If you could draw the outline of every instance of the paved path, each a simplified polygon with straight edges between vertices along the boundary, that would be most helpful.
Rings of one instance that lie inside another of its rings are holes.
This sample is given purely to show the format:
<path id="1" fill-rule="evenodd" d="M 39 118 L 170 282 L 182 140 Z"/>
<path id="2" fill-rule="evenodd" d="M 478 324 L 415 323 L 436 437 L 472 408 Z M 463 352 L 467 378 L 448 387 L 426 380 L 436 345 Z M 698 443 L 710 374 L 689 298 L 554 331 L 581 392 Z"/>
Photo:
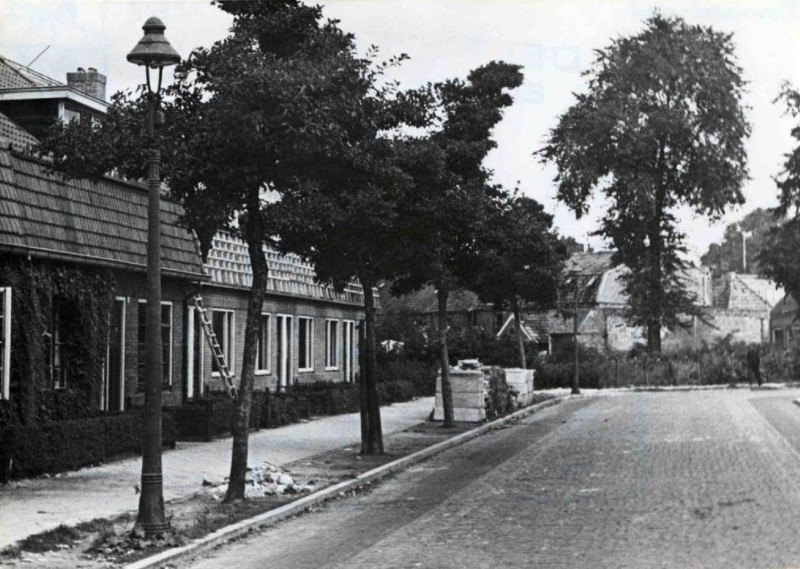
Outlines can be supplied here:
<path id="1" fill-rule="evenodd" d="M 138 509 L 138 499 L 133 486 L 139 484 L 141 465 L 139 457 L 73 472 L 55 478 L 18 481 L 0 487 L 0 548 L 25 537 L 64 524 L 72 525 L 98 517 L 108 517 Z M 254 465 L 266 460 L 278 466 L 360 441 L 360 426 L 358 413 L 323 418 L 308 422 L 252 433 L 250 437 L 250 462 Z M 188 496 L 198 491 L 204 477 L 220 479 L 227 476 L 229 469 L 231 438 L 205 443 L 178 443 L 178 449 L 163 454 L 164 492 L 166 500 Z M 431 397 L 381 408 L 384 432 L 388 433 L 405 429 L 427 419 L 433 405 Z"/>
<path id="2" fill-rule="evenodd" d="M 427 569 L 516 567 L 571 568 L 800 568 L 800 541 L 797 537 L 800 498 L 800 409 L 791 403 L 798 390 L 759 392 L 744 389 L 685 393 L 631 393 L 574 400 L 538 413 L 520 424 L 453 449 L 386 482 L 368 494 L 331 503 L 322 511 L 290 520 L 249 539 L 227 545 L 196 564 L 196 569 L 274 567 L 357 569 L 423 567 Z"/>

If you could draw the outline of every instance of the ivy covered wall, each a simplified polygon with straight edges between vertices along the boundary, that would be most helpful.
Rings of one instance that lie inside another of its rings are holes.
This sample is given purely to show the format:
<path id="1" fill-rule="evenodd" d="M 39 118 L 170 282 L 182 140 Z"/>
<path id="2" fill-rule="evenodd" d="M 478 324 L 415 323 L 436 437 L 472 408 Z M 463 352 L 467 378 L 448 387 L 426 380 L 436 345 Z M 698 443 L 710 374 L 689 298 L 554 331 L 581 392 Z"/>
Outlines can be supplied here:
<path id="1" fill-rule="evenodd" d="M 9 400 L 0 402 L 0 425 L 26 424 L 79 418 L 93 415 L 99 410 L 102 391 L 102 373 L 108 330 L 108 317 L 116 286 L 113 274 L 107 270 L 39 262 L 12 256 L 0 256 L 0 286 L 12 288 L 11 335 L 11 375 Z M 53 364 L 59 362 L 65 370 L 66 385 L 60 389 L 54 389 Z M 53 361 L 53 325 L 57 310 L 60 327 L 58 338 L 60 362 Z"/>

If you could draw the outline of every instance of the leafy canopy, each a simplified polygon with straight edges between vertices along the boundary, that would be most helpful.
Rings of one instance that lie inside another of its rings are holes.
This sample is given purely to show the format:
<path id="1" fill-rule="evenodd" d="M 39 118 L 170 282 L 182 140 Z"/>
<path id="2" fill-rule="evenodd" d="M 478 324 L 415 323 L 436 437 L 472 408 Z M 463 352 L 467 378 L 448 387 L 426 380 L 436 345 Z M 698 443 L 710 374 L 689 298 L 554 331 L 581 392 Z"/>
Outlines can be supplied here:
<path id="1" fill-rule="evenodd" d="M 800 227 L 800 124 L 796 124 L 791 131 L 791 135 L 795 142 L 795 146 L 792 151 L 786 154 L 782 172 L 776 180 L 779 192 L 779 205 L 774 212 L 777 221 L 783 223 L 769 231 L 758 256 L 758 261 L 764 273 L 786 289 L 796 300 L 800 299 Z M 786 106 L 787 112 L 796 120 L 800 115 L 800 92 L 788 84 L 784 84 L 781 93 L 776 101 L 782 101 Z"/>
<path id="2" fill-rule="evenodd" d="M 690 25 L 679 18 L 669 18 L 656 14 L 646 20 L 644 30 L 636 35 L 615 39 L 607 48 L 597 50 L 595 60 L 584 75 L 587 79 L 587 92 L 576 95 L 577 102 L 562 115 L 540 154 L 542 160 L 557 165 L 557 198 L 573 209 L 578 217 L 588 213 L 590 197 L 600 192 L 610 203 L 597 233 L 608 239 L 616 249 L 615 262 L 631 269 L 625 281 L 635 322 L 656 326 L 675 324 L 679 313 L 693 311 L 692 298 L 682 286 L 684 235 L 678 228 L 678 208 L 684 206 L 701 215 L 717 218 L 730 206 L 743 203 L 741 188 L 747 174 L 744 140 L 751 132 L 741 103 L 745 85 L 735 58 L 732 36 L 707 27 Z"/>
<path id="3" fill-rule="evenodd" d="M 515 195 L 502 201 L 493 216 L 486 218 L 484 236 L 478 248 L 480 263 L 469 286 L 485 301 L 493 304 L 495 309 L 510 308 L 523 304 L 540 308 L 552 306 L 556 302 L 560 275 L 567 256 L 567 246 L 552 227 L 553 216 L 545 212 L 543 206 L 532 198 Z"/>

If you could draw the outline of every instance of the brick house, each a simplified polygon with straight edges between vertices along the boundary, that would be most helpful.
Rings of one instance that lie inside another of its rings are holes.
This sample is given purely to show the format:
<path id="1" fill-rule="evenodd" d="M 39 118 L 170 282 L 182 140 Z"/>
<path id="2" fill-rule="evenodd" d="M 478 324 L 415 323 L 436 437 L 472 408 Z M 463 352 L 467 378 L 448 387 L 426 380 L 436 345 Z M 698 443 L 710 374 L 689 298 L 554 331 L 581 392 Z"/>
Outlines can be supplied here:
<path id="1" fill-rule="evenodd" d="M 147 190 L 145 186 L 109 178 L 96 182 L 81 180 L 66 181 L 47 172 L 45 164 L 6 147 L 0 149 L 0 253 L 6 262 L 18 259 L 47 271 L 58 271 L 65 267 L 89 273 L 98 270 L 106 270 L 114 282 L 115 295 L 110 312 L 110 333 L 101 394 L 97 404 L 100 410 L 118 411 L 143 402 L 143 344 L 146 279 Z M 188 294 L 197 289 L 197 283 L 207 280 L 195 236 L 178 224 L 183 208 L 168 200 L 162 200 L 163 323 L 164 405 L 179 405 L 183 399 L 183 359 L 185 335 L 182 307 Z M 67 355 L 60 353 L 63 338 L 58 307 L 50 311 L 51 322 L 43 323 L 42 333 L 50 336 L 47 376 L 41 388 L 57 390 L 71 390 L 70 365 L 58 366 L 58 362 Z M 3 393 L 6 398 L 32 378 L 17 377 L 12 368 L 12 352 L 23 347 L 12 335 L 12 300 L 16 292 L 6 283 L 0 283 L 3 306 Z"/>
<path id="2" fill-rule="evenodd" d="M 36 392 L 49 402 L 72 398 L 86 411 L 120 411 L 143 404 L 144 336 L 146 277 L 147 186 L 110 177 L 97 181 L 67 180 L 47 172 L 47 164 L 27 154 L 47 127 L 57 120 L 101 120 L 107 106 L 103 100 L 105 77 L 91 69 L 68 74 L 67 85 L 0 57 L 0 424 L 3 411 Z M 235 377 L 241 368 L 249 279 L 249 258 L 243 242 L 220 231 L 204 265 L 196 236 L 181 225 L 182 205 L 162 198 L 162 343 L 164 366 L 164 406 L 177 406 L 223 386 L 202 330 L 193 299 L 200 292 Z M 340 293 L 314 282 L 314 269 L 296 256 L 282 256 L 265 248 L 270 267 L 269 293 L 263 306 L 256 383 L 258 389 L 318 381 L 353 381 L 358 373 L 356 326 L 364 317 L 361 288 L 352 284 Z M 101 366 L 91 378 L 81 364 L 69 363 L 69 319 L 85 314 L 79 301 L 60 301 L 56 293 L 46 296 L 41 325 L 24 321 L 25 308 L 20 283 L 9 276 L 19 267 L 46 276 L 70 274 L 70 278 L 105 279 L 114 292 L 107 316 L 108 334 L 103 341 Z M 27 353 L 24 333 L 33 333 L 42 353 Z"/>
<path id="3" fill-rule="evenodd" d="M 322 381 L 354 382 L 358 371 L 357 325 L 364 317 L 362 288 L 353 282 L 341 292 L 315 282 L 313 267 L 294 255 L 280 255 L 265 246 L 269 269 L 267 295 L 262 310 L 254 388 L 276 390 L 297 383 L 310 383 Z M 212 281 L 203 285 L 200 293 L 224 352 L 235 376 L 241 368 L 243 358 L 244 332 L 252 273 L 246 243 L 226 232 L 218 232 L 213 241 L 206 265 Z M 192 310 L 186 315 L 194 331 L 190 351 L 187 384 L 189 397 L 209 391 L 223 391 L 224 385 L 213 359 L 196 311 Z"/>

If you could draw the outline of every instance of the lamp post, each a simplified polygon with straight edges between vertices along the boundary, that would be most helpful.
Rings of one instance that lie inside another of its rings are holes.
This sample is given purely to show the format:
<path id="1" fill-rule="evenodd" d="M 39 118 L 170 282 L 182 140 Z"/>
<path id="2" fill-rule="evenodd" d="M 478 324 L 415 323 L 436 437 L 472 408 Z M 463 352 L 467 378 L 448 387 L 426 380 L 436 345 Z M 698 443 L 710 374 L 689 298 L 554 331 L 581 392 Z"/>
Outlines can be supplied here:
<path id="1" fill-rule="evenodd" d="M 127 57 L 127 61 L 145 67 L 148 103 L 148 131 L 149 143 L 147 271 L 147 300 L 145 342 L 145 401 L 143 425 L 141 490 L 137 523 L 148 538 L 168 530 L 164 507 L 161 449 L 162 356 L 161 347 L 161 281 L 160 172 L 160 151 L 156 134 L 156 126 L 164 121 L 159 108 L 163 67 L 179 63 L 180 57 L 163 35 L 166 26 L 157 18 L 151 16 L 143 26 L 144 35 Z M 151 84 L 150 68 L 158 70 L 158 82 L 154 91 Z"/>

